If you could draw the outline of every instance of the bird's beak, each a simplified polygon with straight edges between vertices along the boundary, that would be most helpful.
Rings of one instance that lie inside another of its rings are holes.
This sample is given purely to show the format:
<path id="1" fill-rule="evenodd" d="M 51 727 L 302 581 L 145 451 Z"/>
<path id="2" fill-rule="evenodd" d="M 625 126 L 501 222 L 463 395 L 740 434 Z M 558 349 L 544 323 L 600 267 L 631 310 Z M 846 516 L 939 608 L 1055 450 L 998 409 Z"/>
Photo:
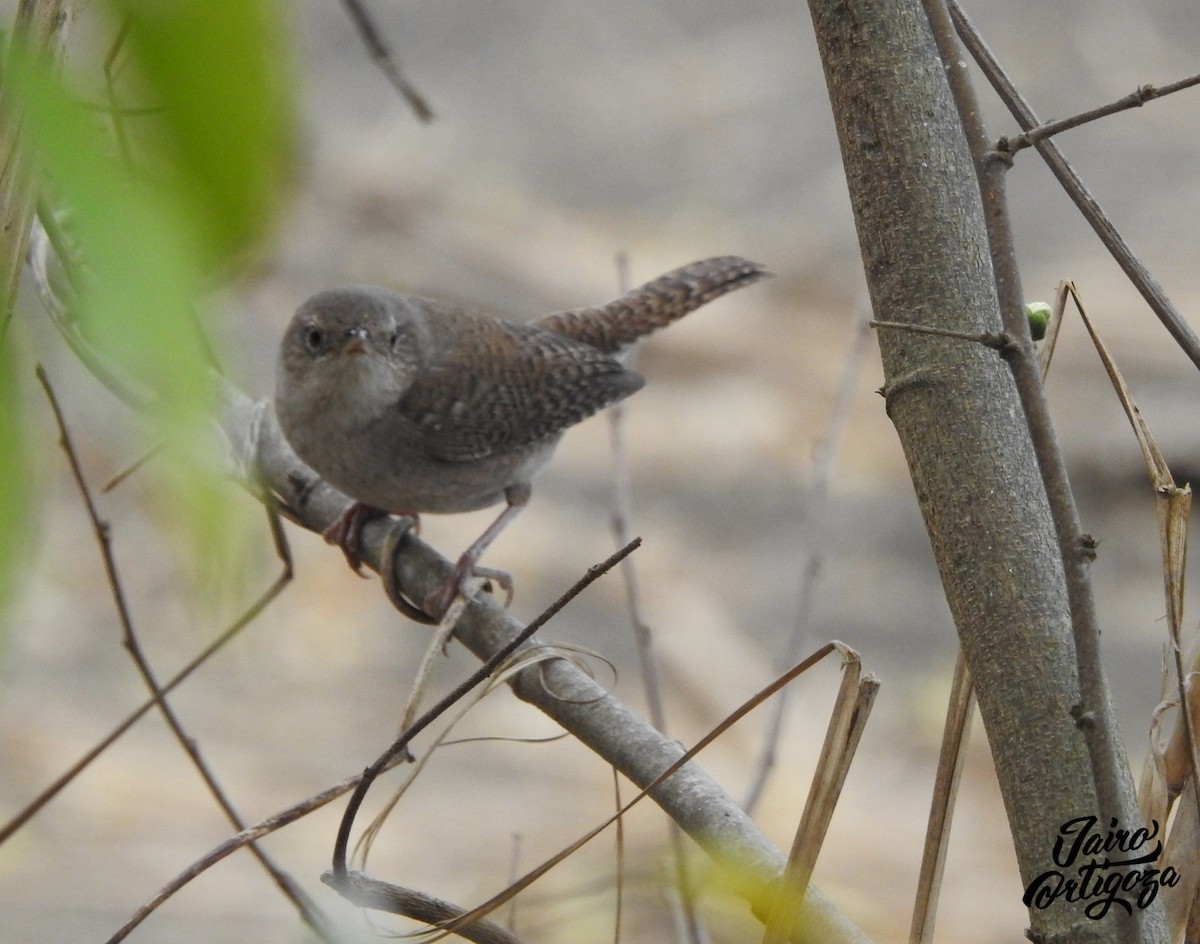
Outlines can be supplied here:
<path id="1" fill-rule="evenodd" d="M 367 343 L 369 336 L 367 329 L 361 326 L 357 326 L 348 330 L 345 335 L 341 351 L 345 354 L 362 354 L 367 352 Z"/>

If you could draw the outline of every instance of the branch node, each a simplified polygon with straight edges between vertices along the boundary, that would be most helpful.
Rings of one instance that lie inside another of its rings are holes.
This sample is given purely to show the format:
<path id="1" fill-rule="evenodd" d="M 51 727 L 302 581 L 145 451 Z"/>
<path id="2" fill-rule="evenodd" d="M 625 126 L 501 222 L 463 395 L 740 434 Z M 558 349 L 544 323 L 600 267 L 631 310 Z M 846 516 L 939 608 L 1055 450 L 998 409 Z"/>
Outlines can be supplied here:
<path id="1" fill-rule="evenodd" d="M 1021 146 L 1008 137 L 1000 137 L 994 147 L 985 151 L 982 156 L 983 165 L 998 165 L 1006 169 L 1012 169 L 1016 151 L 1020 150 Z"/>
<path id="2" fill-rule="evenodd" d="M 1085 710 L 1081 704 L 1074 704 L 1071 709 L 1071 716 L 1077 728 L 1081 730 L 1091 730 L 1096 726 L 1098 719 L 1096 713 L 1090 710 Z"/>

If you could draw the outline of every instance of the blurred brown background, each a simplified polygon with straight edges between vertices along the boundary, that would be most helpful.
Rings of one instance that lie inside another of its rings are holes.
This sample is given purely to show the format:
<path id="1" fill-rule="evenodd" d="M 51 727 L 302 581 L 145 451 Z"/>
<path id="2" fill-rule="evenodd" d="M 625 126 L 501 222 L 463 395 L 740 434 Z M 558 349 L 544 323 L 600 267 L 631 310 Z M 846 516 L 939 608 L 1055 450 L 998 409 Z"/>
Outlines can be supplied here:
<path id="1" fill-rule="evenodd" d="M 955 640 L 899 449 L 876 389 L 881 380 L 873 351 L 860 377 L 832 478 L 826 528 L 808 527 L 812 445 L 823 434 L 864 287 L 825 90 L 804 5 L 762 0 L 375 3 L 379 25 L 439 118 L 419 127 L 365 54 L 338 2 L 295 5 L 305 157 L 295 203 L 256 277 L 214 299 L 213 324 L 233 376 L 254 396 L 271 394 L 275 342 L 292 310 L 317 288 L 362 281 L 479 305 L 518 319 L 614 296 L 618 252 L 639 282 L 698 257 L 733 252 L 768 263 L 778 278 L 714 304 L 645 344 L 639 363 L 650 384 L 629 405 L 628 436 L 641 588 L 666 679 L 670 733 L 691 742 L 776 674 L 781 644 L 795 622 L 800 561 L 815 542 L 824 557 L 804 650 L 835 637 L 858 649 L 884 686 L 814 879 L 854 921 L 882 940 L 906 931 Z M 298 578 L 282 600 L 172 699 L 245 817 L 256 821 L 361 768 L 388 742 L 427 632 L 389 611 L 375 582 L 357 580 L 317 537 L 291 530 Z M 0 851 L 0 941 L 101 941 L 171 877 L 229 833 L 159 718 L 148 717 Z M 142 700 L 143 692 L 123 649 L 96 548 L 43 410 L 46 490 L 25 590 L 9 615 L 0 666 L 0 818 L 6 819 Z M 611 808 L 609 773 L 580 747 L 489 743 L 450 748 L 434 761 L 375 849 L 373 873 L 469 905 L 503 886 L 515 833 L 527 868 L 588 828 Z M 1134 440 L 1078 322 L 1065 329 L 1049 388 L 1086 528 L 1102 541 L 1094 570 L 1111 682 L 1132 759 L 1140 765 L 1165 633 L 1153 503 Z M 1196 71 L 1200 10 L 1186 0 L 1065 0 L 967 9 L 1042 118 L 1063 116 Z M 1200 381 L 1036 159 L 1023 152 L 1009 178 L 1027 298 L 1050 300 L 1059 279 L 1075 279 L 1181 482 L 1197 468 L 1195 413 Z M 1066 135 L 1059 141 L 1100 202 L 1186 314 L 1195 310 L 1200 98 L 1190 91 Z M 611 481 L 607 423 L 598 417 L 569 435 L 526 512 L 487 555 L 517 577 L 515 613 L 530 618 L 610 548 Z M 207 605 L 192 596 L 170 518 L 137 477 L 102 500 L 143 642 L 165 678 L 277 572 L 264 534 L 240 567 L 244 584 Z M 1021 890 L 979 726 L 951 847 L 940 939 L 983 943 L 1018 939 L 1025 924 Z M 294 942 L 305 936 L 260 869 L 241 854 L 194 882 L 134 934 L 137 941 Z M 89 475 L 97 486 L 137 455 L 130 416 L 61 350 L 27 291 L 23 332 L 58 384 Z M 603 941 L 610 924 L 611 840 L 605 838 L 534 888 L 517 921 L 531 940 Z M 800 681 L 778 768 L 758 819 L 785 849 L 801 807 L 831 701 L 834 667 Z M 643 705 L 619 579 L 605 579 L 546 633 L 612 659 L 621 698 Z M 662 905 L 647 880 L 659 866 L 665 828 L 648 808 L 635 819 L 627 940 L 662 940 Z M 265 843 L 322 904 L 343 912 L 316 878 L 327 865 L 340 803 Z M 701 760 L 736 797 L 745 792 L 767 714 L 761 710 L 709 750 Z M 546 736 L 553 726 L 499 691 L 466 722 L 471 735 Z M 490 513 L 426 520 L 424 537 L 452 557 L 489 521 Z M 740 901 L 713 904 L 717 941 L 755 934 Z M 472 664 L 453 646 L 438 679 L 452 685 Z M 995 136 L 1016 130 L 979 84 Z M 229 497 L 254 521 L 258 508 L 232 486 Z"/>

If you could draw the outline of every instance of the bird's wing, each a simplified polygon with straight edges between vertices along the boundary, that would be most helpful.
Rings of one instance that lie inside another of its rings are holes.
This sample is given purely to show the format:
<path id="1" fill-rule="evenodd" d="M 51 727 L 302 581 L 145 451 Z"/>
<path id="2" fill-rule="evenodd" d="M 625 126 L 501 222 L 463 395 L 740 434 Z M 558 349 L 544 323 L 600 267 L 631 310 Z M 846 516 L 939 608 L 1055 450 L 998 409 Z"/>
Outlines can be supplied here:
<path id="1" fill-rule="evenodd" d="M 453 343 L 436 345 L 444 352 L 427 365 L 399 403 L 400 412 L 420 429 L 430 455 L 450 461 L 467 461 L 545 440 L 637 390 L 644 383 L 640 375 L 624 369 L 619 362 L 586 344 L 531 326 L 466 317 L 453 326 Z"/>

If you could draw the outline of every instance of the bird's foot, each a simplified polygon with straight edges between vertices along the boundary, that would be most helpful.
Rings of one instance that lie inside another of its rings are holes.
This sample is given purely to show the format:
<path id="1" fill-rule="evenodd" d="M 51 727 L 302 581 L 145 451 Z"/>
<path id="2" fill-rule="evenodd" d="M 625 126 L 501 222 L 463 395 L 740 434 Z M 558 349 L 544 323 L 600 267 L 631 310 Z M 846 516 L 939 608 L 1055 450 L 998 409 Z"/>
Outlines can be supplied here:
<path id="1" fill-rule="evenodd" d="M 468 553 L 460 558 L 449 578 L 425 598 L 422 607 L 426 613 L 440 617 L 444 615 L 453 602 L 456 596 L 460 595 L 469 600 L 473 598 L 475 589 L 470 582 L 475 578 L 481 578 L 496 584 L 506 592 L 504 605 L 506 609 L 512 602 L 514 590 L 513 578 L 509 572 L 498 569 L 479 566 L 473 557 Z"/>
<path id="2" fill-rule="evenodd" d="M 323 536 L 328 543 L 338 546 L 343 551 L 349 567 L 362 577 L 362 561 L 358 554 L 363 529 L 368 522 L 375 518 L 388 516 L 388 512 L 377 507 L 359 502 L 354 502 L 323 532 Z M 415 515 L 405 515 L 410 521 L 405 530 L 415 532 L 419 530 L 419 518 Z"/>

